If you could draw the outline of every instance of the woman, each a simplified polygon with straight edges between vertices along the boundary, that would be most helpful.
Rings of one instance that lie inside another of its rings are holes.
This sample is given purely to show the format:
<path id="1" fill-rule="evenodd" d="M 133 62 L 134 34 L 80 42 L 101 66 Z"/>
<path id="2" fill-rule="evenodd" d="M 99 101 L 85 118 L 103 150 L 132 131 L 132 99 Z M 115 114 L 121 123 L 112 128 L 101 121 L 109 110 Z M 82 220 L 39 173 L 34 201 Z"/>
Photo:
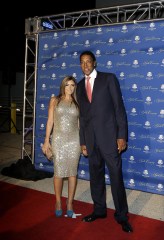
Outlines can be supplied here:
<path id="1" fill-rule="evenodd" d="M 56 197 L 56 206 L 55 213 L 56 217 L 61 217 L 63 213 L 61 204 L 61 200 L 63 184 L 63 178 L 68 178 L 68 188 L 67 211 L 67 216 L 72 218 L 73 212 L 73 201 L 75 193 L 76 186 L 77 180 L 77 171 L 80 154 L 79 131 L 78 121 L 79 117 L 79 111 L 78 104 L 76 100 L 76 90 L 77 84 L 75 78 L 71 76 L 66 76 L 61 83 L 59 95 L 56 97 L 52 97 L 49 104 L 47 125 L 46 126 L 46 134 L 44 143 L 42 149 L 44 154 L 48 153 L 48 149 L 50 146 L 50 136 L 52 131 L 52 148 L 54 167 L 54 189 Z"/>

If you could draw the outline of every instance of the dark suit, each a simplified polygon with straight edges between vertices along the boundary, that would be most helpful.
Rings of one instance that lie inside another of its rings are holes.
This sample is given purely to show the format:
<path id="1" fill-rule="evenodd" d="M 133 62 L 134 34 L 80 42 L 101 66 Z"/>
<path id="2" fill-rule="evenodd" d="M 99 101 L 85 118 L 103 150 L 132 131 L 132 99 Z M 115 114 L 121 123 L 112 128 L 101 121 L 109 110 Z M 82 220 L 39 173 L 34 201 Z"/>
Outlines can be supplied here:
<path id="1" fill-rule="evenodd" d="M 97 76 L 95 80 L 92 95 L 92 102 L 90 103 L 87 97 L 85 86 L 85 77 L 78 83 L 77 92 L 77 98 L 80 109 L 80 137 L 81 145 L 86 145 L 89 158 L 90 181 L 91 189 L 91 193 L 94 204 L 94 213 L 98 215 L 106 214 L 106 190 L 104 174 L 105 174 L 105 163 L 108 168 L 110 176 L 111 185 L 111 189 L 115 207 L 116 208 L 115 217 L 117 221 L 126 220 L 128 210 L 126 196 L 122 174 L 122 160 L 117 148 L 117 139 L 127 139 L 127 121 L 126 114 L 118 81 L 115 75 L 111 73 L 97 72 Z"/>

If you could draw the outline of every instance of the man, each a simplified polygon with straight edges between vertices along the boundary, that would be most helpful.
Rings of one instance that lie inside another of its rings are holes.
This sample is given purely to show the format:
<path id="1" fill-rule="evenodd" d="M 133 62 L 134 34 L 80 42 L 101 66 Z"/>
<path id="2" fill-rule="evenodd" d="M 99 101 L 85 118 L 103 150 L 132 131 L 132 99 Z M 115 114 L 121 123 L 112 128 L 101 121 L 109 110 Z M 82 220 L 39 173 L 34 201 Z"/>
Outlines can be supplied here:
<path id="1" fill-rule="evenodd" d="M 133 230 L 128 221 L 128 210 L 126 193 L 123 181 L 121 152 L 126 149 L 127 129 L 127 120 L 126 113 L 118 80 L 114 74 L 96 71 L 96 59 L 93 53 L 89 51 L 81 52 L 80 61 L 81 69 L 85 76 L 78 84 L 77 91 L 77 98 L 80 109 L 80 138 L 81 150 L 84 156 L 88 156 L 89 160 L 90 182 L 91 194 L 94 205 L 93 213 L 81 219 L 85 222 L 92 222 L 99 218 L 103 218 L 107 217 L 106 194 L 105 171 L 105 163 L 108 168 L 110 176 L 111 186 L 111 190 L 115 207 L 115 212 L 114 216 L 117 222 L 122 225 L 122 230 L 126 232 L 132 232 Z"/>

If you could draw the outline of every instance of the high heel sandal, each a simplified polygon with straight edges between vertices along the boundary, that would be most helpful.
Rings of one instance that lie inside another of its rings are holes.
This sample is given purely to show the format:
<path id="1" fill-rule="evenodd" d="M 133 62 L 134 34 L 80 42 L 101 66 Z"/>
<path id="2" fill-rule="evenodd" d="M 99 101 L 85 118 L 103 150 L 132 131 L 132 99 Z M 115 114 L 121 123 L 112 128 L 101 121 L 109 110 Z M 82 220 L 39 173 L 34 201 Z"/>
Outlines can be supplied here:
<path id="1" fill-rule="evenodd" d="M 61 217 L 63 213 L 62 209 L 57 210 L 59 209 L 56 209 L 55 212 L 56 217 Z M 60 209 L 61 208 L 61 204 L 58 205 L 60 205 Z"/>
<path id="2" fill-rule="evenodd" d="M 63 213 L 62 209 L 60 210 L 55 210 L 55 213 L 56 217 L 61 217 Z"/>
<path id="3" fill-rule="evenodd" d="M 74 211 L 72 210 L 68 210 L 68 201 L 66 201 L 67 209 L 66 213 L 68 217 L 72 218 L 72 217 L 74 213 Z"/>

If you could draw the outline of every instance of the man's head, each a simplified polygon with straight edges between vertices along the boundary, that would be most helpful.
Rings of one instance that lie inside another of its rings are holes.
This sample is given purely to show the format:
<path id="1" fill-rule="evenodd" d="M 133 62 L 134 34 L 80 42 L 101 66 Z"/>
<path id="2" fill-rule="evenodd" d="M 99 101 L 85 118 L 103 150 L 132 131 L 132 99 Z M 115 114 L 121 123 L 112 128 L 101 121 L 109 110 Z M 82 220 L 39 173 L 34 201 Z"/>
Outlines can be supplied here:
<path id="1" fill-rule="evenodd" d="M 96 59 L 94 54 L 90 51 L 85 51 L 81 53 L 80 56 L 80 62 L 81 68 L 84 74 L 88 76 L 89 75 L 90 75 L 92 71 L 93 71 L 96 66 Z"/>

